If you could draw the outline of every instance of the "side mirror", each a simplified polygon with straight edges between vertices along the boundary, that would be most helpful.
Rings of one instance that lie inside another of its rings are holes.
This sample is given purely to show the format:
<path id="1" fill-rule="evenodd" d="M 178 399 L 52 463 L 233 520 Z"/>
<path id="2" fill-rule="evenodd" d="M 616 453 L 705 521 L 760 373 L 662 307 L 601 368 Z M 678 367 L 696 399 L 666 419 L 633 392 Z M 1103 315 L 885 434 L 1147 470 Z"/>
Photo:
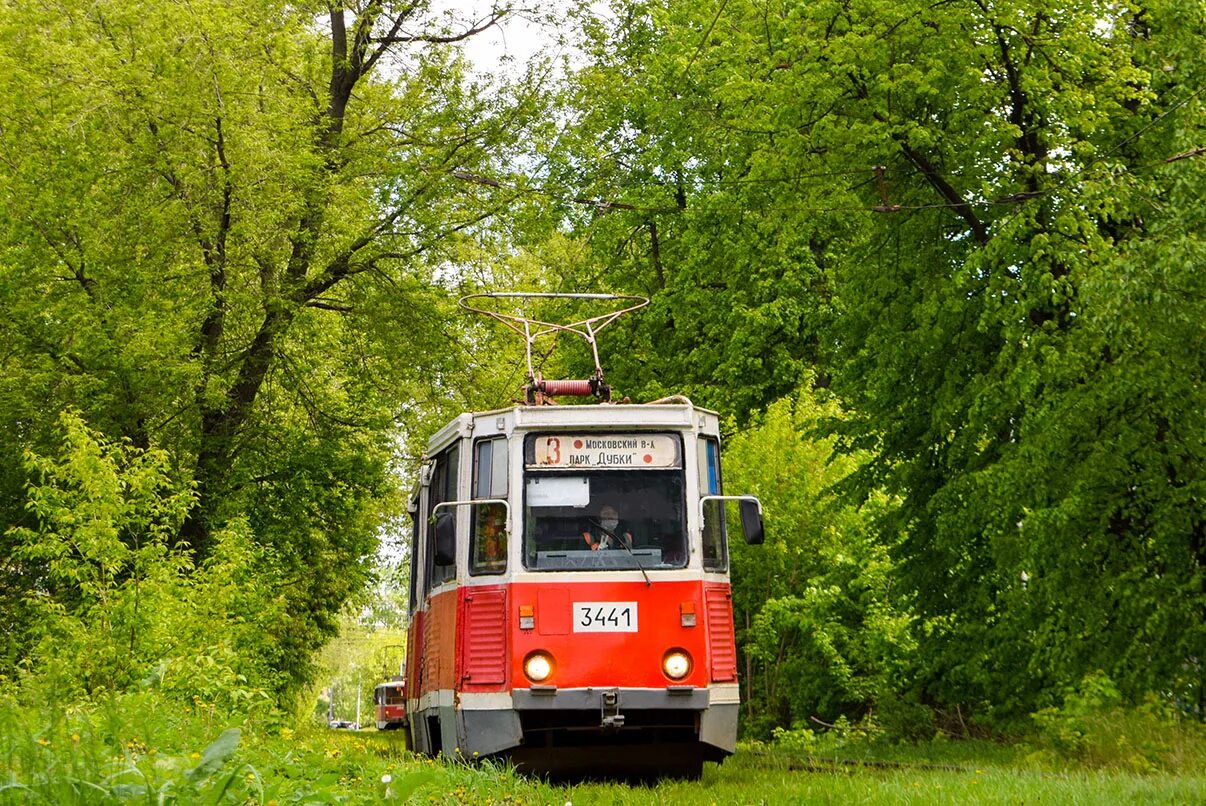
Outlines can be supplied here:
<path id="1" fill-rule="evenodd" d="M 447 566 L 455 563 L 456 545 L 456 530 L 455 515 L 450 511 L 445 511 L 436 516 L 434 526 L 434 564 L 438 566 Z"/>
<path id="2" fill-rule="evenodd" d="M 764 541 L 764 529 L 762 516 L 759 503 L 755 500 L 743 500 L 739 501 L 739 508 L 743 531 L 746 543 L 750 545 L 761 545 Z"/>

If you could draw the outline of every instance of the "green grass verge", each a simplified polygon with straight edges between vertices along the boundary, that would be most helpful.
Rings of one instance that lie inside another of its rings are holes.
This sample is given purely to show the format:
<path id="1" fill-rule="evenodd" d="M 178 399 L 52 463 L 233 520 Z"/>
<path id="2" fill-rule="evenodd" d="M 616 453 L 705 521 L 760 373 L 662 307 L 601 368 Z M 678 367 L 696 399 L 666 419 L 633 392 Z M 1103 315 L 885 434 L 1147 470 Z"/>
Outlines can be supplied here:
<path id="1" fill-rule="evenodd" d="M 439 763 L 407 753 L 398 733 L 333 731 L 317 726 L 290 727 L 268 716 L 235 721 L 218 719 L 203 708 L 183 710 L 146 695 L 126 695 L 102 704 L 59 710 L 23 708 L 13 701 L 0 701 L 0 803 L 96 804 L 117 803 L 270 803 L 565 804 L 786 804 L 809 803 L 859 804 L 1006 803 L 1013 804 L 1206 803 L 1206 777 L 1198 766 L 1142 772 L 1118 767 L 1096 767 L 1050 754 L 1038 746 L 942 741 L 918 745 L 858 744 L 812 753 L 781 746 L 749 745 L 723 765 L 708 765 L 701 782 L 662 782 L 649 788 L 612 783 L 553 785 L 523 777 L 504 765 Z"/>

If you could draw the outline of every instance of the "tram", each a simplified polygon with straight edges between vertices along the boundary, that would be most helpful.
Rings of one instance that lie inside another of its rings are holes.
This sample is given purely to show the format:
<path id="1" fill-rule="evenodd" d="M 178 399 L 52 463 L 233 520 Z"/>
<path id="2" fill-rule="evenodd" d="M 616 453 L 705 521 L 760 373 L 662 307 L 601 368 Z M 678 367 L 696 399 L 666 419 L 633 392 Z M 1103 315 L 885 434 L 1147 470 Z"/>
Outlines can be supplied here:
<path id="1" fill-rule="evenodd" d="M 375 725 L 378 730 L 389 730 L 406 727 L 407 722 L 406 711 L 406 692 L 405 681 L 401 679 L 394 679 L 376 685 L 374 690 L 373 699 L 375 714 Z"/>
<path id="2" fill-rule="evenodd" d="M 736 651 L 728 567 L 726 507 L 738 506 L 746 542 L 762 543 L 762 510 L 757 498 L 722 494 L 719 415 L 678 396 L 647 403 L 612 402 L 598 360 L 596 334 L 616 317 L 649 303 L 642 298 L 594 294 L 483 294 L 464 298 L 462 306 L 501 320 L 527 340 L 529 376 L 523 405 L 461 415 L 433 435 L 410 507 L 413 523 L 409 601 L 410 620 L 405 673 L 411 747 L 422 753 L 470 758 L 506 757 L 522 768 L 544 774 L 699 778 L 704 761 L 721 761 L 735 750 L 739 704 Z M 585 338 L 595 354 L 595 374 L 588 380 L 546 381 L 532 368 L 532 345 L 539 336 L 564 330 Z M 485 299 L 552 296 L 620 304 L 619 310 L 567 324 L 556 324 L 480 307 Z M 569 396 L 594 398 L 566 404 Z"/>

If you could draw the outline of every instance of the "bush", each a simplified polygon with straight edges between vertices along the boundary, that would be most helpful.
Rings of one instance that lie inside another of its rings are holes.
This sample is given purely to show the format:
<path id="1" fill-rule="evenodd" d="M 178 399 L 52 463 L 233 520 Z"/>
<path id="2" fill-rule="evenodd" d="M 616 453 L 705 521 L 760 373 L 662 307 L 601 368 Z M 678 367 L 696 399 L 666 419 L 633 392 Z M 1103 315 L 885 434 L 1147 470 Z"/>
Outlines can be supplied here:
<path id="1" fill-rule="evenodd" d="M 16 560 L 39 575 L 21 630 L 34 637 L 29 656 L 15 672 L 27 692 L 44 692 L 48 702 L 68 702 L 150 687 L 183 706 L 235 713 L 269 706 L 269 692 L 277 682 L 272 672 L 272 625 L 285 617 L 269 577 L 272 556 L 254 546 L 243 523 L 237 521 L 215 535 L 213 552 L 200 568 L 171 543 L 193 500 L 189 486 L 171 479 L 167 454 L 156 449 L 139 450 L 126 442 L 108 442 L 89 429 L 76 413 L 61 416 L 62 447 L 57 457 L 25 456 L 34 482 L 28 491 L 28 506 L 39 526 L 11 530 Z"/>
<path id="2" fill-rule="evenodd" d="M 734 612 L 746 679 L 743 733 L 748 737 L 766 738 L 775 727 L 812 726 L 811 716 L 832 723 L 842 717 L 856 722 L 877 710 L 879 700 L 907 688 L 917 656 L 916 618 L 893 584 L 897 571 L 889 550 L 872 527 L 876 518 L 893 509 L 895 503 L 882 495 L 873 496 L 861 506 L 852 506 L 838 497 L 834 489 L 858 469 L 862 457 L 836 456 L 833 439 L 817 437 L 818 424 L 827 418 L 843 416 L 835 402 L 804 388 L 794 397 L 777 401 L 748 429 L 734 436 L 726 447 L 727 489 L 757 494 L 767 512 L 765 545 L 751 548 L 731 539 Z"/>
<path id="3" fill-rule="evenodd" d="M 850 723 L 843 715 L 832 725 L 818 726 L 818 729 L 797 727 L 791 729 L 775 728 L 773 732 L 773 739 L 776 745 L 787 751 L 804 755 L 830 754 L 840 751 L 847 753 L 858 750 L 865 750 L 883 738 L 884 734 L 883 730 L 873 718 L 867 717 L 855 724 Z"/>
<path id="4" fill-rule="evenodd" d="M 914 742 L 929 740 L 940 734 L 937 727 L 933 710 L 908 693 L 902 694 L 887 692 L 880 697 L 877 703 L 876 719 L 887 735 L 899 740 Z"/>
<path id="5" fill-rule="evenodd" d="M 1137 707 L 1128 707 L 1112 680 L 1102 672 L 1096 672 L 1085 677 L 1081 684 L 1067 693 L 1061 706 L 1042 709 L 1032 717 L 1038 729 L 1038 759 L 1072 761 L 1090 766 L 1122 769 L 1144 773 L 1162 770 L 1198 770 L 1206 768 L 1206 732 L 1201 724 L 1187 720 L 1176 709 L 1170 700 L 1151 696 Z"/>

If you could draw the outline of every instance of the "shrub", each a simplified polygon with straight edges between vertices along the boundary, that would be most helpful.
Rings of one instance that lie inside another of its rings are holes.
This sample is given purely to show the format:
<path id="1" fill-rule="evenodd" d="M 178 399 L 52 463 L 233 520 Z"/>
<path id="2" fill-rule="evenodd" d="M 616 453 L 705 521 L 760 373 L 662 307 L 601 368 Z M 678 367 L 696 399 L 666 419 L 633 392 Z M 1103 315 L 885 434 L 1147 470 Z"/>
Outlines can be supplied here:
<path id="1" fill-rule="evenodd" d="M 272 557 L 256 547 L 240 521 L 215 534 L 213 552 L 200 568 L 171 543 L 194 498 L 188 486 L 171 478 L 168 455 L 156 448 L 138 449 L 126 442 L 107 441 L 89 429 L 75 412 L 60 417 L 61 449 L 56 457 L 27 454 L 26 461 L 34 481 L 28 492 L 28 506 L 39 526 L 11 530 L 17 560 L 39 575 L 22 629 L 36 638 L 19 674 L 23 687 L 58 703 L 143 687 L 155 688 L 183 706 L 235 713 L 267 706 L 273 685 L 271 627 L 285 617 L 271 580 Z"/>
<path id="2" fill-rule="evenodd" d="M 1206 766 L 1206 733 L 1201 725 L 1186 718 L 1176 710 L 1172 701 L 1150 695 L 1139 707 L 1127 706 L 1113 681 L 1101 671 L 1085 677 L 1077 687 L 1067 692 L 1062 705 L 1049 707 L 1036 712 L 1032 717 L 1038 729 L 1039 756 L 1076 762 L 1096 767 L 1116 768 L 1145 773 L 1160 770 L 1199 770 Z"/>
<path id="3" fill-rule="evenodd" d="M 732 539 L 733 598 L 739 648 L 746 662 L 744 735 L 765 739 L 776 727 L 811 726 L 810 716 L 834 723 L 841 717 L 857 722 L 876 710 L 879 699 L 894 696 L 907 685 L 917 655 L 916 620 L 907 601 L 894 592 L 895 564 L 872 524 L 896 504 L 880 494 L 855 507 L 841 500 L 834 489 L 859 468 L 864 457 L 835 455 L 833 439 L 817 437 L 818 425 L 827 418 L 843 417 L 835 401 L 802 388 L 795 397 L 777 401 L 748 429 L 732 437 L 726 449 L 727 488 L 757 494 L 767 512 L 765 545 L 749 548 Z"/>

